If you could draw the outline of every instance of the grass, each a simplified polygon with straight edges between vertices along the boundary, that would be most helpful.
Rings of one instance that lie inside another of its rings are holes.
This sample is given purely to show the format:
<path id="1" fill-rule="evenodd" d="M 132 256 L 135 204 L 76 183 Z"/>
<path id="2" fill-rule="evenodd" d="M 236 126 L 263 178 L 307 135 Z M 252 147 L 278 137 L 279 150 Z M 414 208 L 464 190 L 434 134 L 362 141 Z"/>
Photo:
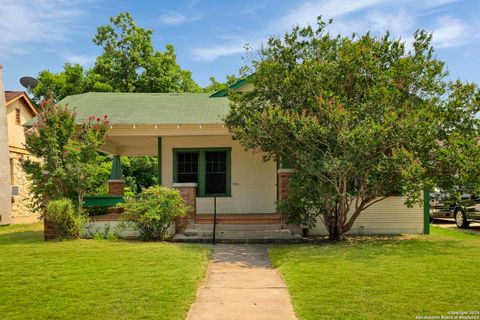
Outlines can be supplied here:
<path id="1" fill-rule="evenodd" d="M 41 224 L 0 227 L 0 319 L 184 319 L 195 296 L 196 290 L 203 278 L 206 270 L 210 251 L 207 246 L 164 243 L 150 243 L 98 240 L 84 240 L 44 243 Z"/>
<path id="2" fill-rule="evenodd" d="M 480 234 L 474 235 L 432 226 L 432 234 L 428 236 L 412 236 L 399 239 L 379 239 L 361 240 L 338 244 L 282 246 L 272 248 L 269 253 L 273 264 L 282 274 L 287 284 L 295 310 L 300 319 L 414 319 L 418 316 L 447 316 L 449 311 L 480 311 L 480 292 L 479 288 L 480 270 Z"/>

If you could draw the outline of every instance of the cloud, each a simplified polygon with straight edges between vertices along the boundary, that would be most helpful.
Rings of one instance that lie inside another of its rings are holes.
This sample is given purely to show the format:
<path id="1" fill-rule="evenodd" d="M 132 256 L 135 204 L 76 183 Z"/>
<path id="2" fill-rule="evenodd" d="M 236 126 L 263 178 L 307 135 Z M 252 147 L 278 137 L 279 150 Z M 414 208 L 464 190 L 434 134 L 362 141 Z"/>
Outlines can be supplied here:
<path id="1" fill-rule="evenodd" d="M 187 17 L 180 13 L 174 12 L 170 12 L 160 17 L 160 21 L 164 24 L 169 25 L 177 25 L 182 24 L 188 22 L 188 21 Z"/>
<path id="2" fill-rule="evenodd" d="M 314 23 L 319 15 L 322 15 L 325 19 L 341 17 L 348 14 L 369 8 L 387 1 L 388 0 L 345 0 L 341 1 L 335 0 L 329 0 L 325 1 L 307 2 L 292 10 L 288 14 L 274 21 L 270 27 L 270 29 L 277 30 L 281 30 L 288 29 L 295 25 L 305 25 Z"/>
<path id="3" fill-rule="evenodd" d="M 192 49 L 192 53 L 198 60 L 211 60 L 244 52 L 243 43 L 259 44 L 273 34 L 280 34 L 290 29 L 295 25 L 303 26 L 308 24 L 312 25 L 316 24 L 317 17 L 321 15 L 325 20 L 333 17 L 334 23 L 326 30 L 333 34 L 350 35 L 353 33 L 363 34 L 369 31 L 374 35 L 383 34 L 388 30 L 394 38 L 401 38 L 406 42 L 407 48 L 411 45 L 413 32 L 420 27 L 433 32 L 433 44 L 438 48 L 442 48 L 462 45 L 478 39 L 474 34 L 479 34 L 478 27 L 450 16 L 424 20 L 419 17 L 434 14 L 448 10 L 460 0 L 326 0 L 307 0 L 280 16 L 271 20 L 265 27 L 251 33 L 243 32 L 243 38 L 234 42 L 230 39 L 215 39 L 215 44 Z"/>
<path id="4" fill-rule="evenodd" d="M 65 58 L 66 62 L 74 64 L 79 64 L 83 66 L 93 64 L 94 61 L 95 63 L 96 56 L 75 55 L 67 55 L 63 58 Z"/>
<path id="5" fill-rule="evenodd" d="M 0 56 L 5 57 L 12 54 L 25 53 L 32 51 L 35 44 L 45 44 L 57 41 L 64 41 L 75 24 L 75 19 L 86 13 L 81 9 L 82 3 L 74 0 L 56 0 L 46 1 L 24 0 L 8 1 L 10 0 L 0 0 L 0 28 L 1 32 L 0 41 Z"/>
<path id="6" fill-rule="evenodd" d="M 192 53 L 198 60 L 211 61 L 224 56 L 228 56 L 241 53 L 245 51 L 245 45 L 240 43 L 240 44 L 236 43 L 236 44 L 217 46 L 200 48 L 196 48 L 192 49 Z"/>
<path id="7" fill-rule="evenodd" d="M 450 47 L 459 46 L 478 39 L 478 33 L 473 32 L 469 26 L 460 20 L 449 16 L 443 16 L 438 19 L 436 28 L 434 28 L 432 32 L 433 44 L 438 48 L 445 48 Z"/>

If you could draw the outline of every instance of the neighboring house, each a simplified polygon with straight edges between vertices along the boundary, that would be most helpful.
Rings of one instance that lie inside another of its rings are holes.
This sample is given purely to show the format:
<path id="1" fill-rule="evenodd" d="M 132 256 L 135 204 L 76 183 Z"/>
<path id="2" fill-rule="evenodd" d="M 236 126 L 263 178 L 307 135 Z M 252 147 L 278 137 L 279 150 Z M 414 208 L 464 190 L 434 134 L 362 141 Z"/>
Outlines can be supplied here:
<path id="1" fill-rule="evenodd" d="M 30 184 L 21 165 L 21 159 L 30 156 L 24 146 L 25 142 L 25 129 L 23 126 L 26 122 L 32 119 L 36 116 L 37 112 L 33 104 L 25 92 L 21 91 L 5 91 L 5 95 L 7 119 L 8 137 L 9 159 L 10 162 L 11 208 L 12 223 L 28 223 L 37 221 L 38 215 L 32 211 L 30 197 Z"/>
<path id="2" fill-rule="evenodd" d="M 76 110 L 78 125 L 91 115 L 101 116 L 108 115 L 110 127 L 105 145 L 100 150 L 113 156 L 113 171 L 109 186 L 110 195 L 122 196 L 124 184 L 121 174 L 119 156 L 157 156 L 159 160 L 159 180 L 162 185 L 179 189 L 183 197 L 192 209 L 189 215 L 176 224 L 176 240 L 196 240 L 211 236 L 214 208 L 214 196 L 217 197 L 216 207 L 219 237 L 230 238 L 297 239 L 302 228 L 286 224 L 281 214 L 277 212 L 276 201 L 288 195 L 288 178 L 292 171 L 271 160 L 264 162 L 262 153 L 246 151 L 238 141 L 234 140 L 222 121 L 229 111 L 228 91 L 224 90 L 212 95 L 193 93 L 87 93 L 67 97 L 59 103 Z M 374 205 L 364 212 L 352 229 L 351 233 L 379 233 L 383 234 L 422 233 L 424 220 L 423 210 L 419 207 L 408 208 L 404 206 L 402 197 L 392 197 Z M 249 90 L 252 85 L 243 79 L 229 88 L 239 91 Z M 310 234 L 322 234 L 326 232 L 320 220 L 316 229 L 310 230 Z"/>
<path id="3" fill-rule="evenodd" d="M 2 75 L 3 69 L 0 63 L 0 225 L 11 224 L 11 214 L 10 191 L 10 173 L 8 169 L 9 163 L 8 137 L 7 120 L 5 96 L 3 84 L 3 77 Z"/>

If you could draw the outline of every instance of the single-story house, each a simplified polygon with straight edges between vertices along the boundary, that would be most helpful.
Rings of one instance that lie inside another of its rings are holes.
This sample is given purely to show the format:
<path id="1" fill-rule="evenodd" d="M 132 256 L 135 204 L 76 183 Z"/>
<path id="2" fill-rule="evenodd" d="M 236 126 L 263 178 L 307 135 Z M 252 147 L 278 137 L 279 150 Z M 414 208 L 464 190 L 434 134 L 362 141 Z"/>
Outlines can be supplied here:
<path id="1" fill-rule="evenodd" d="M 292 239 L 300 237 L 301 227 L 288 225 L 276 207 L 277 200 L 288 195 L 288 178 L 291 172 L 274 161 L 263 161 L 262 153 L 246 151 L 238 141 L 234 140 L 222 120 L 229 111 L 228 90 L 223 90 L 213 94 L 193 93 L 90 93 L 68 96 L 59 103 L 76 110 L 79 124 L 91 115 L 108 115 L 110 126 L 105 144 L 99 150 L 113 156 L 113 170 L 109 185 L 109 193 L 113 196 L 122 196 L 124 184 L 121 174 L 119 156 L 158 156 L 158 180 L 162 185 L 178 189 L 192 209 L 188 217 L 176 223 L 176 240 L 194 240 L 212 236 L 213 212 L 217 213 L 218 237 L 235 239 L 245 237 Z M 424 213 L 421 207 L 406 208 L 403 197 L 391 197 L 372 206 L 362 214 L 350 233 L 381 234 L 422 233 L 424 229 Z M 229 87 L 233 90 L 242 91 L 251 90 L 251 84 L 244 79 Z M 309 234 L 326 234 L 321 221 Z M 216 199 L 216 208 L 214 208 L 214 195 Z"/>

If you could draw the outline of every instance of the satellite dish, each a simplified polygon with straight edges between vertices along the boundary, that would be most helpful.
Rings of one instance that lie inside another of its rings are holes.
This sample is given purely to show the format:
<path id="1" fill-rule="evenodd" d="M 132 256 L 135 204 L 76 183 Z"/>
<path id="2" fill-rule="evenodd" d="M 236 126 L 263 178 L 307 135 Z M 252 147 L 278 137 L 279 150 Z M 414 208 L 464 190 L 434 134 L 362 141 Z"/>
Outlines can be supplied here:
<path id="1" fill-rule="evenodd" d="M 26 76 L 21 78 L 20 79 L 20 84 L 28 90 L 34 89 L 38 84 L 38 80 L 32 77 Z"/>

